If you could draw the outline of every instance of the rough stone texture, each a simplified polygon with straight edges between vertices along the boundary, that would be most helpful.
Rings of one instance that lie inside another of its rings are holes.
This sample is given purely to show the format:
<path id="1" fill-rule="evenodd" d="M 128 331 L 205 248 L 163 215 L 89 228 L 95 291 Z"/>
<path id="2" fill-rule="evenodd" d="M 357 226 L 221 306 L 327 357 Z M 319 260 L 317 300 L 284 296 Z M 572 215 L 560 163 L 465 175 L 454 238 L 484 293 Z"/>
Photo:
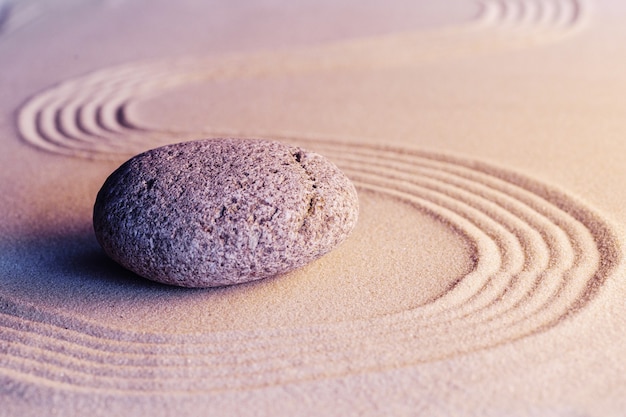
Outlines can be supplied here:
<path id="1" fill-rule="evenodd" d="M 358 215 L 357 193 L 352 183 L 337 167 L 320 155 L 273 141 L 240 139 L 210 139 L 165 146 L 137 155 L 122 165 L 106 180 L 96 199 L 93 220 L 96 237 L 107 254 L 123 266 L 148 279 L 169 284 L 190 287 L 220 286 L 246 282 L 286 272 L 304 265 L 328 252 L 345 239 L 355 226 Z"/>

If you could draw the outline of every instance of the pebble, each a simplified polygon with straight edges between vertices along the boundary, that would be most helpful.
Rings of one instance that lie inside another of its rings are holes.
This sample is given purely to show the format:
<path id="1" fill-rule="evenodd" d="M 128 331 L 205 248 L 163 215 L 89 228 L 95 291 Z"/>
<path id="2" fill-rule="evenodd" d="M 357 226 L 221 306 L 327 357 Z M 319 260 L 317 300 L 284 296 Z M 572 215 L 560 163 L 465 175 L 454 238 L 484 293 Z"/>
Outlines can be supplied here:
<path id="1" fill-rule="evenodd" d="M 301 148 L 269 140 L 225 138 L 178 143 L 150 150 L 131 158 L 110 175 L 97 195 L 93 216 L 94 231 L 101 246 L 111 258 L 126 268 L 150 280 L 185 287 L 214 287 L 248 282 L 284 273 L 300 267 L 327 253 L 348 237 L 358 219 L 358 198 L 353 184 L 338 168 L 324 157 Z"/>

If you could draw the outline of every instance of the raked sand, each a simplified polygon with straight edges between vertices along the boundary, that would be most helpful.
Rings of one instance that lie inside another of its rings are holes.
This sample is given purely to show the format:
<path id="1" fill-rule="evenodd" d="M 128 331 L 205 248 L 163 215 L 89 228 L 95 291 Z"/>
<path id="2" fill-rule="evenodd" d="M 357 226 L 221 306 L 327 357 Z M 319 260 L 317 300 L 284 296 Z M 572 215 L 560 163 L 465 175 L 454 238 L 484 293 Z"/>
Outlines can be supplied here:
<path id="1" fill-rule="evenodd" d="M 268 2 L 225 3 L 103 0 L 30 1 L 0 2 L 0 185 L 0 416 L 211 415 L 621 416 L 626 408 L 626 274 L 623 257 L 626 227 L 626 117 L 626 7 L 620 1 L 562 0 L 335 2 Z M 359 223 L 351 237 L 331 253 L 297 271 L 252 283 L 216 289 L 183 289 L 152 283 L 122 269 L 102 254 L 91 227 L 92 203 L 105 178 L 128 157 L 158 145 L 192 139 L 227 136 L 271 138 L 317 151 L 336 163 L 357 186 L 361 208 Z"/>

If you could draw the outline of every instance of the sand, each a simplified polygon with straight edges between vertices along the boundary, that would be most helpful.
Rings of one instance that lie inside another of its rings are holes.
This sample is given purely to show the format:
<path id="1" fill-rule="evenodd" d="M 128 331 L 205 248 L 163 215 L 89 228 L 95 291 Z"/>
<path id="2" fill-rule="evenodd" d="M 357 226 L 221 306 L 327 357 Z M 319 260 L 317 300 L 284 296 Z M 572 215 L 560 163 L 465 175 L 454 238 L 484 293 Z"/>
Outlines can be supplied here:
<path id="1" fill-rule="evenodd" d="M 626 408 L 626 274 L 623 254 L 626 235 L 626 145 L 624 53 L 626 8 L 621 1 L 535 0 L 478 1 L 304 2 L 263 1 L 215 4 L 200 1 L 0 1 L 0 185 L 0 416 L 83 415 L 254 415 L 621 416 Z M 106 177 L 130 155 L 166 143 L 223 135 L 271 138 L 317 151 L 336 163 L 357 185 L 362 212 L 355 233 L 334 251 L 298 271 L 256 282 L 226 288 L 193 290 L 152 283 L 122 269 L 103 254 L 91 230 L 91 213 L 96 194 Z"/>

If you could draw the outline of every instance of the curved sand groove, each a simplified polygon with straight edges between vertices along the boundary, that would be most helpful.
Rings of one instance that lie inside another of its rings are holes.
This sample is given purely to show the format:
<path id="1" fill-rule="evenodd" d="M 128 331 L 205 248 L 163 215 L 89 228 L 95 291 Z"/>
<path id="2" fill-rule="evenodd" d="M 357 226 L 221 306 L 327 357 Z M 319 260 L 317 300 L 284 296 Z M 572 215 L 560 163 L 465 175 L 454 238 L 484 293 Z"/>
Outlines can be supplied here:
<path id="1" fill-rule="evenodd" d="M 439 359 L 506 343 L 549 329 L 588 304 L 621 260 L 620 248 L 609 226 L 590 210 L 561 192 L 524 177 L 482 163 L 419 151 L 315 140 L 284 139 L 327 154 L 352 178 L 360 189 L 393 196 L 414 205 L 465 238 L 475 249 L 475 263 L 466 276 L 440 297 L 424 305 L 401 312 L 367 319 L 313 325 L 302 327 L 186 334 L 138 333 L 67 315 L 45 311 L 7 296 L 0 297 L 3 307 L 0 316 L 0 374 L 19 381 L 55 382 L 71 390 L 149 393 L 197 392 L 254 387 L 370 370 L 392 368 Z"/>
<path id="2" fill-rule="evenodd" d="M 559 31 L 574 30 L 583 25 L 587 17 L 587 7 L 585 1 L 575 0 L 485 0 L 481 2 L 482 8 L 483 23 L 504 28 L 514 28 L 530 30 L 541 28 L 552 30 L 555 35 Z"/>
<path id="3" fill-rule="evenodd" d="M 476 250 L 472 271 L 442 296 L 426 305 L 374 319 L 257 331 L 210 332 L 203 334 L 142 334 L 47 311 L 1 296 L 0 333 L 0 373 L 15 379 L 57 383 L 73 390 L 170 393 L 245 388 L 424 362 L 505 343 L 550 328 L 588 303 L 620 260 L 620 250 L 609 227 L 585 207 L 558 192 L 514 174 L 471 161 L 415 151 L 343 144 L 330 141 L 303 140 L 304 145 L 318 149 L 336 161 L 361 188 L 403 199 L 465 237 Z M 465 29 L 434 34 L 398 35 L 338 43 L 295 53 L 268 53 L 217 61 L 191 59 L 158 63 L 135 64 L 99 71 L 58 85 L 30 99 L 19 112 L 18 127 L 25 140 L 45 150 L 73 156 L 116 158 L 167 142 L 174 134 L 191 138 L 206 135 L 197 132 L 159 131 L 135 124 L 126 109 L 137 100 L 180 85 L 213 80 L 284 75 L 317 71 L 413 65 L 475 52 L 561 39 L 579 29 L 587 16 L 579 2 L 562 0 L 510 1 L 482 1 L 483 8 L 478 20 Z M 389 51 L 385 61 L 370 62 L 368 50 Z"/>
<path id="4" fill-rule="evenodd" d="M 36 95 L 26 102 L 19 111 L 17 123 L 20 134 L 25 141 L 41 149 L 66 155 L 93 158 L 115 158 L 119 155 L 134 154 L 157 145 L 167 143 L 172 134 L 182 135 L 189 139 L 197 137 L 197 132 L 166 132 L 142 127 L 128 120 L 128 106 L 143 98 L 162 93 L 176 86 L 217 80 L 285 76 L 296 74 L 368 68 L 383 68 L 418 65 L 439 60 L 473 55 L 481 51 L 499 50 L 522 45 L 556 41 L 572 34 L 583 26 L 589 13 L 580 0 L 485 0 L 478 3 L 483 7 L 476 20 L 462 27 L 431 32 L 398 34 L 339 42 L 298 51 L 271 52 L 229 57 L 218 60 L 192 58 L 157 62 L 137 63 L 104 69 L 62 83 Z"/>

